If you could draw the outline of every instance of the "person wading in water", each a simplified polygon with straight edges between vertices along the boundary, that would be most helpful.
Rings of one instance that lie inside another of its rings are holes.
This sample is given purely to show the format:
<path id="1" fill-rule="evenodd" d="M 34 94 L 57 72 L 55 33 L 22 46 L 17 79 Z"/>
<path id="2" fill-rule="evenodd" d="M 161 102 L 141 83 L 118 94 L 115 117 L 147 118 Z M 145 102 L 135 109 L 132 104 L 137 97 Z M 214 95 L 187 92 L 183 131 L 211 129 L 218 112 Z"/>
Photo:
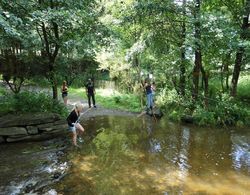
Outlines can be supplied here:
<path id="1" fill-rule="evenodd" d="M 68 116 L 67 118 L 68 126 L 69 131 L 72 132 L 72 137 L 73 145 L 77 147 L 79 147 L 77 143 L 77 136 L 83 134 L 84 130 L 84 129 L 79 122 L 81 112 L 83 111 L 83 105 L 81 103 L 77 103 L 75 106 L 75 107 Z M 82 142 L 82 140 L 83 139 L 79 138 L 79 142 Z"/>

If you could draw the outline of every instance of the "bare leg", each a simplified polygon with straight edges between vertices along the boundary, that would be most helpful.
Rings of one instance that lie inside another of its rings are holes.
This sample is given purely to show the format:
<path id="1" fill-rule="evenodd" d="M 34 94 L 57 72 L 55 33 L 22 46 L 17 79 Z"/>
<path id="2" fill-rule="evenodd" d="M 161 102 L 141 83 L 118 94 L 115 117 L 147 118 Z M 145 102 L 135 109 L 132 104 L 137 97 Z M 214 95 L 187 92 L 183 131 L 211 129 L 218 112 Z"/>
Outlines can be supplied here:
<path id="1" fill-rule="evenodd" d="M 80 135 L 82 135 L 84 131 L 84 128 L 80 125 L 82 124 L 77 123 L 75 126 L 78 131 L 77 133 Z"/>
<path id="2" fill-rule="evenodd" d="M 68 100 L 67 96 L 63 98 L 65 106 L 66 104 L 67 106 L 67 100 Z"/>
<path id="3" fill-rule="evenodd" d="M 75 146 L 77 146 L 77 135 L 76 131 L 71 132 L 73 133 L 72 139 L 74 147 Z"/>

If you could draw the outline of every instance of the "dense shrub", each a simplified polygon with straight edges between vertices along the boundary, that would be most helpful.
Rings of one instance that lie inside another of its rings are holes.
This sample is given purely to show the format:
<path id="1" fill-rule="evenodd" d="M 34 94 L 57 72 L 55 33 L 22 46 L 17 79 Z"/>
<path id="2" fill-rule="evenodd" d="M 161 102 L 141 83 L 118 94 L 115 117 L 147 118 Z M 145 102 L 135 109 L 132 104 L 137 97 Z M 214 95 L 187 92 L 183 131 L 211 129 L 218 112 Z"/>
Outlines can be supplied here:
<path id="1" fill-rule="evenodd" d="M 0 115 L 3 115 L 7 113 L 13 113 L 17 114 L 24 113 L 48 112 L 57 113 L 61 115 L 62 116 L 66 116 L 67 114 L 67 110 L 65 106 L 61 103 L 57 101 L 52 99 L 52 97 L 48 95 L 43 93 L 27 92 L 22 92 L 18 94 L 6 94 L 2 96 L 2 100 L 0 103 Z"/>
<path id="2" fill-rule="evenodd" d="M 180 121 L 183 116 L 188 115 L 193 117 L 194 123 L 202 126 L 206 126 L 223 125 L 221 126 L 230 125 L 237 125 L 241 126 L 242 124 L 249 125 L 250 113 L 247 106 L 243 105 L 242 103 L 231 97 L 227 94 L 220 94 L 211 99 L 209 99 L 209 103 L 208 107 L 204 107 L 204 98 L 200 97 L 194 104 L 190 94 L 185 97 L 181 97 L 175 90 L 169 90 L 165 89 L 158 95 L 157 102 L 161 107 L 165 114 L 167 114 L 171 120 Z"/>

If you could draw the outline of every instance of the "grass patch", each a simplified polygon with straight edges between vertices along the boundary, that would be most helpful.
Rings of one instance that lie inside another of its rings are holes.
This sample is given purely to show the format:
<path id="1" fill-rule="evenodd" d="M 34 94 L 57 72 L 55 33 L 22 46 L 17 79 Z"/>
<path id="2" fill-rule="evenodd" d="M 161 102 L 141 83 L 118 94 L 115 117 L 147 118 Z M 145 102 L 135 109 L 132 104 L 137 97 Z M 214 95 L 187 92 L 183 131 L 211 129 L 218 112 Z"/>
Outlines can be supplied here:
<path id="1" fill-rule="evenodd" d="M 96 101 L 100 103 L 103 107 L 117 109 L 119 109 L 134 112 L 140 112 L 141 110 L 140 105 L 140 101 L 138 96 L 131 94 L 122 94 L 118 92 L 114 91 L 100 90 L 98 90 L 96 96 Z"/>
<path id="2" fill-rule="evenodd" d="M 0 88 L 0 96 L 3 96 L 6 92 L 5 87 L 4 89 L 1 85 Z"/>
<path id="3" fill-rule="evenodd" d="M 242 100 L 248 101 L 250 104 L 250 75 L 245 75 L 240 77 L 238 86 L 237 91 L 238 98 Z"/>
<path id="4" fill-rule="evenodd" d="M 85 100 L 86 98 L 86 92 L 85 88 L 76 88 L 70 87 L 68 90 L 70 96 L 80 96 L 84 98 Z M 61 88 L 59 88 L 59 91 L 61 91 Z"/>

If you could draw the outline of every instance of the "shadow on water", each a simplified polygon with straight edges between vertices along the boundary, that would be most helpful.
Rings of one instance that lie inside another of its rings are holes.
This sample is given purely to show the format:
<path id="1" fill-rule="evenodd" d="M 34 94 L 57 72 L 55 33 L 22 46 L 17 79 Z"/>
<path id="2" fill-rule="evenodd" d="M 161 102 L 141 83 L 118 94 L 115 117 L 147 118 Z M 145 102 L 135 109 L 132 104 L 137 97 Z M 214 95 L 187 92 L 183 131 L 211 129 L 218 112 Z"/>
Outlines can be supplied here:
<path id="1" fill-rule="evenodd" d="M 53 187 L 57 192 L 65 194 L 184 194 L 195 193 L 218 194 L 248 194 L 250 179 L 250 164 L 249 143 L 250 135 L 248 130 L 235 130 L 217 129 L 199 128 L 191 126 L 182 126 L 171 123 L 166 120 L 161 120 L 156 123 L 150 118 L 146 118 L 139 119 L 135 117 L 98 117 L 87 120 L 83 124 L 87 132 L 84 143 L 81 150 L 69 153 L 68 156 L 72 164 L 69 174 Z"/>
<path id="2" fill-rule="evenodd" d="M 141 118 L 121 116 L 109 117 L 94 117 L 82 122 L 82 124 L 86 130 L 81 150 L 68 149 L 66 156 L 66 163 L 70 165 L 65 176 L 57 182 L 39 189 L 37 193 L 60 194 L 175 194 L 248 194 L 250 179 L 250 134 L 249 130 L 236 130 L 200 128 L 175 124 L 163 119 L 157 122 L 152 119 L 147 117 Z M 36 170 L 32 162 L 39 159 L 39 156 L 44 160 L 44 156 L 36 155 L 31 159 L 25 158 L 26 162 L 22 162 L 21 155 L 14 153 L 10 163 L 6 160 L 0 160 L 1 166 L 0 174 L 5 172 L 6 182 L 0 182 L 0 187 L 4 185 L 8 187 L 7 181 L 11 181 L 15 174 L 21 174 Z M 14 151 L 14 148 L 10 149 L 6 147 L 6 151 L 0 153 L 5 155 L 6 159 L 11 159 L 6 157 L 8 151 Z M 24 144 L 25 150 L 20 149 L 17 151 L 26 151 L 28 147 L 35 145 Z M 7 175 L 8 171 L 5 169 L 12 169 L 12 175 Z M 27 174 L 27 179 L 31 177 L 32 174 Z M 24 169 L 19 173 L 17 169 Z M 52 163 L 45 163 L 46 166 Z M 53 152 L 47 154 L 53 155 Z"/>

